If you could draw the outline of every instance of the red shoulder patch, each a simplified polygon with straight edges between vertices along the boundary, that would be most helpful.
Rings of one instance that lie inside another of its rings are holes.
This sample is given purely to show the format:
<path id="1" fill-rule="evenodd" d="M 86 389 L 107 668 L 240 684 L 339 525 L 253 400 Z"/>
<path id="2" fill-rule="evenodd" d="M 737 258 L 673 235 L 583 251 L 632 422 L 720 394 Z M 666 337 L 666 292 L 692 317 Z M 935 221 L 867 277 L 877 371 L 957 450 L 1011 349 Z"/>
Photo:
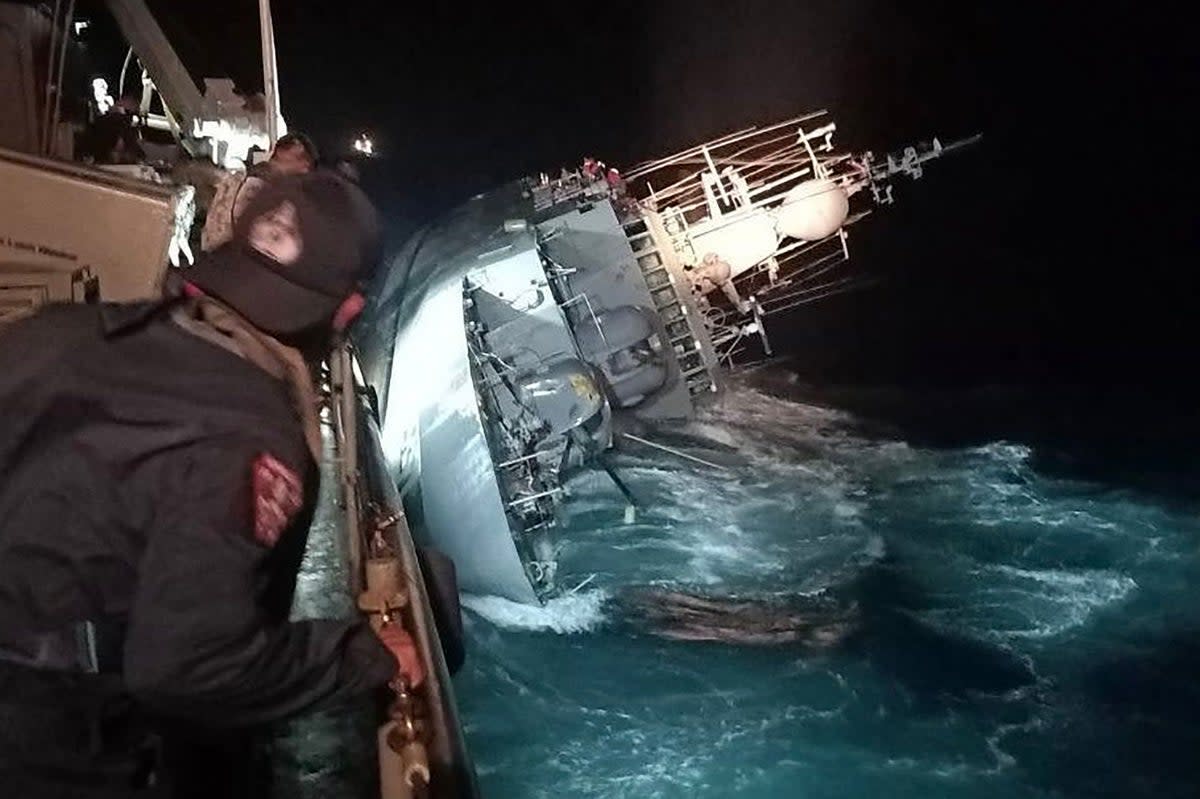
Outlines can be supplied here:
<path id="1" fill-rule="evenodd" d="M 272 548 L 279 539 L 303 504 L 303 484 L 298 475 L 278 459 L 267 453 L 262 453 L 255 460 L 252 470 L 254 500 L 254 537 L 259 543 Z"/>

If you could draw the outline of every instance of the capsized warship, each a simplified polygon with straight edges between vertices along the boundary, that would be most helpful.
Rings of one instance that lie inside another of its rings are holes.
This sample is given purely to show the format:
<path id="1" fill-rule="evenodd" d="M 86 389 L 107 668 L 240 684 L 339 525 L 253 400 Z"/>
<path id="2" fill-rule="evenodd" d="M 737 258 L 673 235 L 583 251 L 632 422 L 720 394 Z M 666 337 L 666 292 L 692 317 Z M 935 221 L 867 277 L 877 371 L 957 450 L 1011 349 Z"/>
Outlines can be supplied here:
<path id="1" fill-rule="evenodd" d="M 766 321 L 772 316 L 856 287 L 858 280 L 847 272 L 849 227 L 893 200 L 893 179 L 920 177 L 927 162 L 977 140 L 978 136 L 944 145 L 937 139 L 879 158 L 835 150 L 836 123 L 821 110 L 767 126 L 747 128 L 622 173 L 588 157 L 579 169 L 519 180 L 478 196 L 413 235 L 381 269 L 356 337 L 358 363 L 380 421 L 382 448 L 417 538 L 446 552 L 456 564 L 460 590 L 536 605 L 564 589 L 556 581 L 560 511 L 570 499 L 566 481 L 577 468 L 604 468 L 631 504 L 635 500 L 605 457 L 629 419 L 654 425 L 690 419 L 699 404 L 721 392 L 726 372 L 754 354 L 771 354 Z"/>

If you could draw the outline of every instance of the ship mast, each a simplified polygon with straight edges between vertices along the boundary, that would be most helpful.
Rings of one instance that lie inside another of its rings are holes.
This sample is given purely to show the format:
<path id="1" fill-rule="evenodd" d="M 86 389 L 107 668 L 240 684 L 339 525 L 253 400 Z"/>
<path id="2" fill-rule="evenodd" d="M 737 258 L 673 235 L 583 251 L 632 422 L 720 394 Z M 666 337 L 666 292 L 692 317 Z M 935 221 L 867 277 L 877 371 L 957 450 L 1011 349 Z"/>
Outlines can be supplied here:
<path id="1" fill-rule="evenodd" d="M 272 146 L 279 137 L 287 132 L 281 109 L 279 95 L 277 61 L 272 17 L 269 0 L 259 0 L 259 11 L 262 48 L 262 59 L 267 133 Z"/>
<path id="2" fill-rule="evenodd" d="M 708 330 L 716 361 L 732 364 L 747 336 L 758 334 L 765 353 L 770 354 L 763 319 L 871 283 L 839 270 L 850 259 L 846 228 L 868 215 L 873 208 L 852 206 L 851 199 L 862 191 L 876 207 L 893 204 L 892 181 L 897 177 L 921 178 L 926 162 L 980 141 L 979 135 L 944 145 L 936 138 L 877 159 L 872 152 L 857 154 L 836 151 L 832 142 L 838 126 L 831 121 L 808 129 L 805 124 L 827 116 L 822 110 L 768 126 L 747 128 L 671 156 L 635 166 L 623 178 L 646 186 L 635 206 L 625 205 L 642 224 L 630 239 L 636 253 L 649 252 L 646 237 L 660 253 L 674 285 L 688 287 L 698 307 L 699 320 Z"/>

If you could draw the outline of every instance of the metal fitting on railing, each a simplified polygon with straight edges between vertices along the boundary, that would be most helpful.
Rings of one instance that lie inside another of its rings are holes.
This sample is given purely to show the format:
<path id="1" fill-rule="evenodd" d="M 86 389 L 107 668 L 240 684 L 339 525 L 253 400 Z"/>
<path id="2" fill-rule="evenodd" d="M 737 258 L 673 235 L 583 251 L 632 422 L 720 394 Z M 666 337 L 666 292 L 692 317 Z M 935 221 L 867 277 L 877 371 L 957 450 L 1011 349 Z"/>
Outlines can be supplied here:
<path id="1" fill-rule="evenodd" d="M 398 680 L 391 685 L 396 696 L 388 711 L 389 720 L 378 730 L 378 745 L 380 772 L 380 791 L 382 799 L 408 799 L 408 797 L 425 795 L 431 780 L 426 744 L 429 730 L 426 713 L 420 699 L 411 692 L 404 681 Z"/>
<path id="2" fill-rule="evenodd" d="M 403 583 L 399 558 L 391 557 L 369 558 L 364 565 L 366 588 L 358 597 L 357 604 L 360 610 L 369 615 L 372 627 L 377 630 L 390 621 L 392 616 L 408 604 L 408 595 Z"/>

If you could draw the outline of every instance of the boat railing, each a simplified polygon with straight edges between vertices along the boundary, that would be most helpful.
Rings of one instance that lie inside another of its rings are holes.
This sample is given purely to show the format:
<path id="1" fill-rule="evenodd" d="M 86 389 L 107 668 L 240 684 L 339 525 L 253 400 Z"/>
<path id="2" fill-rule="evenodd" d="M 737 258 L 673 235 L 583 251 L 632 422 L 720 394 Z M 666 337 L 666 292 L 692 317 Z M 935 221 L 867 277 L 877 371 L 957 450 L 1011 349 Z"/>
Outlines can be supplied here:
<path id="1" fill-rule="evenodd" d="M 334 462 L 339 484 L 351 593 L 374 628 L 390 623 L 404 626 L 416 642 L 427 679 L 417 687 L 400 680 L 393 681 L 377 733 L 380 795 L 383 799 L 406 799 L 417 796 L 451 799 L 475 799 L 480 793 L 459 720 L 452 684 L 425 581 L 397 489 L 389 474 L 379 437 L 378 423 L 361 380 L 351 345 L 342 341 L 330 359 L 330 391 L 335 450 Z"/>

